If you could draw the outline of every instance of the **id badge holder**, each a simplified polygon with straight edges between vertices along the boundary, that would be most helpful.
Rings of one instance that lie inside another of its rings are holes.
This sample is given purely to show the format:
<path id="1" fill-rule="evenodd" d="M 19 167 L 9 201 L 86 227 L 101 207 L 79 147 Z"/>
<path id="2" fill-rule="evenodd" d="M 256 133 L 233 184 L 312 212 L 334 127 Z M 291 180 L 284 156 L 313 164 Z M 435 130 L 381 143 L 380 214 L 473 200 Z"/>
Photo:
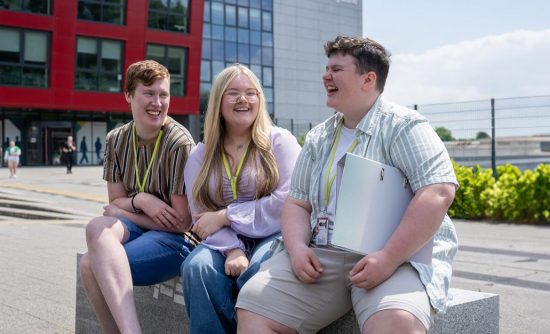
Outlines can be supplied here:
<path id="1" fill-rule="evenodd" d="M 317 245 L 322 245 L 324 246 L 328 245 L 328 217 L 322 214 L 317 217 L 317 223 L 315 229 L 315 240 Z"/>

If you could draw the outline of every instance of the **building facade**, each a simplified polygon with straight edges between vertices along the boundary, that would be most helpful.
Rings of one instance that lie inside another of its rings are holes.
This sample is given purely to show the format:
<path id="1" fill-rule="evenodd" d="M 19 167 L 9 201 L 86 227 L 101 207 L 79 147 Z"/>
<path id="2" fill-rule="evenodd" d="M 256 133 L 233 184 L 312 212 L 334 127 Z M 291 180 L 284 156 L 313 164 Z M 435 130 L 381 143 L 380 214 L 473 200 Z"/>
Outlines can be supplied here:
<path id="1" fill-rule="evenodd" d="M 217 73 L 227 65 L 237 62 L 249 66 L 262 81 L 269 113 L 281 126 L 290 128 L 289 119 L 313 125 L 331 114 L 325 106 L 326 95 L 321 79 L 326 63 L 322 43 L 340 34 L 361 35 L 361 0 L 343 0 L 110 0 L 0 0 L 0 111 L 2 148 L 12 139 L 23 149 L 22 163 L 26 165 L 54 165 L 59 163 L 59 147 L 68 135 L 73 135 L 78 148 L 77 163 L 94 164 L 101 162 L 106 132 L 132 118 L 123 95 L 124 72 L 128 65 L 141 59 L 154 59 L 166 65 L 171 73 L 171 115 L 189 128 L 197 141 L 200 136 L 201 120 L 213 79 Z M 306 130 L 292 129 L 297 134 Z"/>

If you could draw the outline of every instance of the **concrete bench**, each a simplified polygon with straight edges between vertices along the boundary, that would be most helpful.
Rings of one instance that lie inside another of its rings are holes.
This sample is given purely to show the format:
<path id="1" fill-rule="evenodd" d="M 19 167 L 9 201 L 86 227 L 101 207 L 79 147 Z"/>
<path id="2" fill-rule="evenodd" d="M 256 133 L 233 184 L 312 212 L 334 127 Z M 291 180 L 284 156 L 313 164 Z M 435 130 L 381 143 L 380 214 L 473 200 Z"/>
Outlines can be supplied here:
<path id="1" fill-rule="evenodd" d="M 429 333 L 436 334 L 474 333 L 479 334 L 499 334 L 499 295 L 457 289 L 450 289 L 450 304 L 446 314 L 436 316 L 434 324 Z M 135 287 L 134 291 L 137 310 L 142 328 L 144 333 L 188 333 L 188 320 L 185 310 L 183 294 L 180 277 L 153 286 Z M 92 333 L 101 333 L 101 328 L 87 299 L 77 270 L 76 302 L 75 332 L 79 334 Z M 350 334 L 360 333 L 354 313 L 351 311 L 321 331 L 322 334 Z M 77 254 L 77 264 L 81 255 Z"/>

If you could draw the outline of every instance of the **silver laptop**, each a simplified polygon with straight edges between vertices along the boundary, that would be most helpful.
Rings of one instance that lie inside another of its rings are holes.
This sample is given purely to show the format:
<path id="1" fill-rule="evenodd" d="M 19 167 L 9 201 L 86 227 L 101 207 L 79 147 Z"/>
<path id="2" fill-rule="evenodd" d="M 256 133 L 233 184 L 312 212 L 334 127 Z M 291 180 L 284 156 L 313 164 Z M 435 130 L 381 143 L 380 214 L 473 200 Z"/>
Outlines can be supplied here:
<path id="1" fill-rule="evenodd" d="M 338 195 L 334 227 L 331 244 L 336 247 L 362 254 L 368 254 L 382 249 L 399 224 L 413 196 L 413 193 L 407 180 L 399 169 L 348 152 L 338 163 L 337 178 L 337 189 Z M 431 265 L 433 245 L 433 238 L 409 259 L 412 261 Z"/>

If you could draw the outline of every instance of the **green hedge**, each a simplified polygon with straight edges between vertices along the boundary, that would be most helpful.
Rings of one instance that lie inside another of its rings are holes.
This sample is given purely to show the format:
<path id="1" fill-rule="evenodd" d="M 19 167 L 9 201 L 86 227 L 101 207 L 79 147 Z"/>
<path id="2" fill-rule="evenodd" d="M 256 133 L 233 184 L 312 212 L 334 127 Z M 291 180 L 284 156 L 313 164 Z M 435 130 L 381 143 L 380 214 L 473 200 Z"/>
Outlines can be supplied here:
<path id="1" fill-rule="evenodd" d="M 460 186 L 456 193 L 454 202 L 449 211 L 450 217 L 469 219 L 490 219 L 534 223 L 550 223 L 550 165 L 541 164 L 535 169 L 522 172 L 516 167 L 509 164 L 502 166 L 497 166 L 498 180 L 493 177 L 491 169 L 483 169 L 478 166 L 474 167 L 460 166 L 453 162 L 458 181 Z"/>

